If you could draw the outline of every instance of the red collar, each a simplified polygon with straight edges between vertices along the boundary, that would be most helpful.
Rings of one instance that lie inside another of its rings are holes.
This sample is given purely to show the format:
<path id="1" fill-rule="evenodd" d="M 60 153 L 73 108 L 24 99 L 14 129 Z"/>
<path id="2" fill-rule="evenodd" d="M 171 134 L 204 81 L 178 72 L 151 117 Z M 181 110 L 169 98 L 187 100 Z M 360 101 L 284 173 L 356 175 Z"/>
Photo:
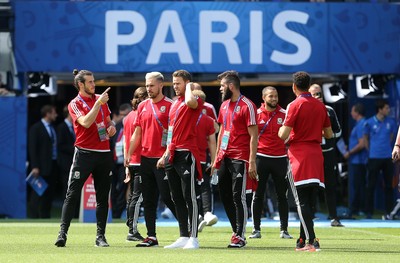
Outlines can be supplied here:
<path id="1" fill-rule="evenodd" d="M 88 97 L 84 96 L 79 92 L 80 97 L 86 102 L 87 102 L 95 101 L 96 100 L 96 96 L 95 95 Z"/>

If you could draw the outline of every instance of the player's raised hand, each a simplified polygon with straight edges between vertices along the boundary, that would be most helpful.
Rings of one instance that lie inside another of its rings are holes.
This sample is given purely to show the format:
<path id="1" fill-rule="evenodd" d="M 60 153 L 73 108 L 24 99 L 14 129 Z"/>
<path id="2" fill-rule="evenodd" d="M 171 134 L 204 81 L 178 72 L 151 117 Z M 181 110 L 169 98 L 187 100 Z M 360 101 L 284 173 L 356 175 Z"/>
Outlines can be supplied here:
<path id="1" fill-rule="evenodd" d="M 109 98 L 108 92 L 111 88 L 112 87 L 108 87 L 100 96 L 98 99 L 98 100 L 100 103 L 102 105 L 108 102 Z"/>

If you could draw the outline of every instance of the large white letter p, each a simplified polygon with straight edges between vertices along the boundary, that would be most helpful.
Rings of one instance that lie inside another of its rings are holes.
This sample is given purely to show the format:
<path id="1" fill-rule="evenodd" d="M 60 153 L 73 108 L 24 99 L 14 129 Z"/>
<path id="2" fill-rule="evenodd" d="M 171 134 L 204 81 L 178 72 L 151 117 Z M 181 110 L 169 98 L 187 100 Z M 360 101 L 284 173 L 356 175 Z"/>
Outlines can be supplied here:
<path id="1" fill-rule="evenodd" d="M 131 45 L 135 44 L 139 42 L 144 38 L 147 28 L 146 22 L 144 18 L 140 13 L 133 11 L 106 11 L 105 28 L 105 64 L 118 64 L 118 46 L 123 45 Z M 128 34 L 118 34 L 118 23 L 122 22 L 131 23 L 133 27 L 133 31 Z"/>

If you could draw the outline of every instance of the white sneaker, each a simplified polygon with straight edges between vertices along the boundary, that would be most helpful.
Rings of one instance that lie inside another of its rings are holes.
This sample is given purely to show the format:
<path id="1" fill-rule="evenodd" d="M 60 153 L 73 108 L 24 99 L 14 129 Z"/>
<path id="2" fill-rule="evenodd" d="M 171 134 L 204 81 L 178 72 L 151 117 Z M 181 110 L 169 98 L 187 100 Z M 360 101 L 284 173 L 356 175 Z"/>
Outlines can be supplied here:
<path id="1" fill-rule="evenodd" d="M 199 218 L 200 224 L 199 222 L 198 228 L 198 232 L 202 232 L 202 231 L 207 224 L 207 222 L 203 219 L 202 218 L 201 222 Z"/>
<path id="2" fill-rule="evenodd" d="M 210 212 L 206 212 L 206 214 L 204 216 L 204 221 L 205 221 L 208 223 L 205 225 L 210 226 L 211 226 L 217 223 L 218 221 L 218 217 Z"/>
<path id="3" fill-rule="evenodd" d="M 288 233 L 288 231 L 283 230 L 281 231 L 280 232 L 280 238 L 286 239 L 290 239 L 294 238 Z"/>
<path id="4" fill-rule="evenodd" d="M 261 238 L 261 234 L 260 230 L 253 230 L 251 235 L 248 237 L 251 239 L 257 239 Z"/>
<path id="5" fill-rule="evenodd" d="M 163 247 L 167 249 L 181 248 L 185 247 L 185 246 L 188 242 L 189 241 L 189 237 L 179 237 L 175 242 L 170 245 L 166 246 Z"/>
<path id="6" fill-rule="evenodd" d="M 190 237 L 186 244 L 183 248 L 184 249 L 198 249 L 199 247 L 199 245 L 198 238 Z"/>
<path id="7" fill-rule="evenodd" d="M 162 213 L 161 211 L 161 214 L 162 218 L 169 219 L 173 218 L 173 214 L 171 210 L 170 210 L 167 206 Z"/>

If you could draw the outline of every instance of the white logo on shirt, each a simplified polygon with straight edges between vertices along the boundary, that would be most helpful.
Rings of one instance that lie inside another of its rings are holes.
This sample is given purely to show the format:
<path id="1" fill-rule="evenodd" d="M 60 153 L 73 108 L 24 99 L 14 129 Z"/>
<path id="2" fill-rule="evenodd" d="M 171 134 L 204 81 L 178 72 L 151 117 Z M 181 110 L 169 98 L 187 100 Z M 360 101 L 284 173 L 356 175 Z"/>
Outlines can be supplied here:
<path id="1" fill-rule="evenodd" d="M 239 104 L 236 108 L 235 112 L 238 113 L 240 111 L 240 107 Z"/>
<path id="2" fill-rule="evenodd" d="M 241 173 L 238 173 L 236 177 L 239 178 L 243 177 Z"/>
<path id="3" fill-rule="evenodd" d="M 165 113 L 166 109 L 166 107 L 165 106 L 161 106 L 160 108 L 160 112 L 163 113 Z"/>
<path id="4" fill-rule="evenodd" d="M 206 114 L 206 109 L 203 109 L 202 112 L 204 114 Z"/>
<path id="5" fill-rule="evenodd" d="M 262 120 L 261 119 L 260 124 L 264 124 L 265 122 L 266 121 Z"/>
<path id="6" fill-rule="evenodd" d="M 184 175 L 190 174 L 187 169 L 186 171 L 185 169 Z"/>
<path id="7" fill-rule="evenodd" d="M 74 174 L 74 179 L 80 179 L 80 172 L 79 171 L 75 171 Z"/>
<path id="8" fill-rule="evenodd" d="M 283 123 L 283 119 L 282 118 L 278 118 L 277 120 L 277 124 L 282 124 Z"/>

